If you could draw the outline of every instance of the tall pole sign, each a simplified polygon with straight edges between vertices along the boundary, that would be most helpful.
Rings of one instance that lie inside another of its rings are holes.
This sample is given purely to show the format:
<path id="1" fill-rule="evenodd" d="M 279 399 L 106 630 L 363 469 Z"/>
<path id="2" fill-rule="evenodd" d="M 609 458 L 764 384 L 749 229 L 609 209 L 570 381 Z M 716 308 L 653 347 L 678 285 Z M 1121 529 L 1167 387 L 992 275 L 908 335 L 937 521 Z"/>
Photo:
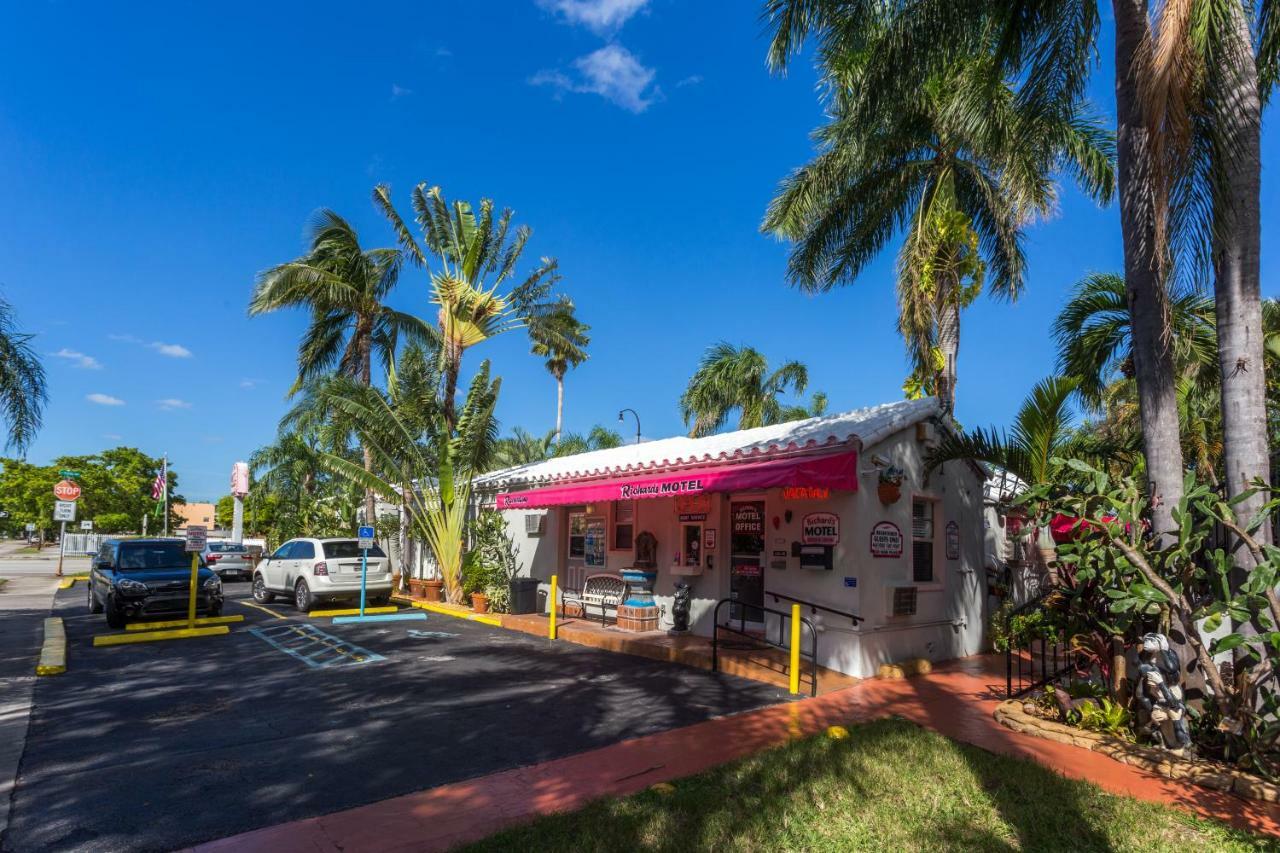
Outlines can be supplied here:
<path id="1" fill-rule="evenodd" d="M 53 519 L 60 522 L 59 557 L 55 576 L 61 577 L 63 573 L 63 566 L 65 550 L 66 521 L 75 521 L 76 509 L 75 501 L 82 495 L 82 488 L 69 477 L 77 476 L 76 471 L 63 471 L 59 472 L 64 478 L 54 485 L 53 490 L 56 499 Z"/>

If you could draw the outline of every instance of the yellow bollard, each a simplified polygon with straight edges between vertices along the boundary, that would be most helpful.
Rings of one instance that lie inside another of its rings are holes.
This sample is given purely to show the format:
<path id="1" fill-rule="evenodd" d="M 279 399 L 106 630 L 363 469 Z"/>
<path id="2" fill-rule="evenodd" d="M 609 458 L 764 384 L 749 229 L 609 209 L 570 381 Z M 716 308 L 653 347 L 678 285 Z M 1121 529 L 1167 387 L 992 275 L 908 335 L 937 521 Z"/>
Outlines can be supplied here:
<path id="1" fill-rule="evenodd" d="M 188 623 L 188 629 L 194 629 L 196 617 L 196 601 L 198 578 L 198 553 L 193 551 L 191 554 L 191 572 L 189 592 Z"/>
<path id="2" fill-rule="evenodd" d="M 800 674 L 799 670 L 800 662 L 801 620 L 799 604 L 793 604 L 791 616 L 790 663 L 790 694 L 800 694 Z"/>
<path id="3" fill-rule="evenodd" d="M 550 585 L 549 608 L 550 613 L 549 626 L 549 639 L 555 640 L 557 631 L 557 576 L 553 574 L 550 579 Z"/>

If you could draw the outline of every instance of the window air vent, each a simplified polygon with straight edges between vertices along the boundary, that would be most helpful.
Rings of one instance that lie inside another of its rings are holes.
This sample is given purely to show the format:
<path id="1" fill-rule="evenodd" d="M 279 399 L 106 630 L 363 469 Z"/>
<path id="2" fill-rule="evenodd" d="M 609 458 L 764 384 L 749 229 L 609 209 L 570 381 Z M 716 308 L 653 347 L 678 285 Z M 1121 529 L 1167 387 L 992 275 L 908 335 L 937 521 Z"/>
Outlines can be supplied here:
<path id="1" fill-rule="evenodd" d="M 914 616 L 917 611 L 917 586 L 905 586 L 903 587 L 891 587 L 890 592 L 890 614 L 894 617 Z"/>
<path id="2" fill-rule="evenodd" d="M 531 536 L 537 536 L 544 533 L 546 515 L 543 512 L 524 515 L 525 527 L 525 534 Z"/>

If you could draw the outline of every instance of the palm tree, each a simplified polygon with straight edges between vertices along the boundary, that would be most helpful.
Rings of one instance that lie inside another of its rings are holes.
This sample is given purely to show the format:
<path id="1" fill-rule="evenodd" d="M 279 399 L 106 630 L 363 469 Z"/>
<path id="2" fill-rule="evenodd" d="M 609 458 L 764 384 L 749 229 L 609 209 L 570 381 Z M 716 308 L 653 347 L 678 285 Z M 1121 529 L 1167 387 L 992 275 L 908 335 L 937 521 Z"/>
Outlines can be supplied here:
<path id="1" fill-rule="evenodd" d="M 437 327 L 443 376 L 442 413 L 450 431 L 457 426 L 456 395 L 462 360 L 466 350 L 500 334 L 521 327 L 536 329 L 539 323 L 559 309 L 560 302 L 551 298 L 552 289 L 559 278 L 556 260 L 545 258 L 525 279 L 502 294 L 498 289 L 515 275 L 515 269 L 532 231 L 521 225 L 509 236 L 513 212 L 508 208 L 495 218 L 492 200 L 482 199 L 478 216 L 468 202 L 447 203 L 439 187 L 429 187 L 424 183 L 417 185 L 410 196 L 422 239 L 419 243 L 392 204 L 388 185 L 378 185 L 373 192 L 374 203 L 390 222 L 407 257 L 416 266 L 427 268 L 429 255 L 437 259 L 440 267 L 430 273 L 433 304 L 438 306 Z"/>
<path id="2" fill-rule="evenodd" d="M 551 456 L 560 457 L 599 450 L 619 447 L 624 444 L 624 438 L 617 432 L 599 425 L 595 425 L 586 436 L 571 433 L 567 433 L 559 437 L 553 446 Z"/>
<path id="3" fill-rule="evenodd" d="M 591 328 L 576 318 L 574 302 L 563 296 L 554 310 L 540 322 L 530 327 L 530 336 L 533 342 L 532 353 L 545 359 L 546 368 L 557 382 L 557 398 L 555 434 L 557 441 L 563 429 L 564 378 L 567 371 L 579 365 L 588 358 L 585 348 L 591 342 L 588 333 Z"/>
<path id="4" fill-rule="evenodd" d="M 819 155 L 784 181 L 766 216 L 762 229 L 794 242 L 788 268 L 791 283 L 812 293 L 851 283 L 899 230 L 905 234 L 898 261 L 899 327 L 908 342 L 914 368 L 911 385 L 929 385 L 949 410 L 954 406 L 960 311 L 981 291 L 984 271 L 991 270 L 994 295 L 1017 298 L 1025 280 L 1021 232 L 1031 216 L 1047 213 L 1057 199 L 1052 174 L 1059 168 L 1070 169 L 1084 188 L 1102 201 L 1110 196 L 1113 183 L 1111 141 L 1073 101 L 1053 111 L 1023 101 L 1018 90 L 994 78 L 990 57 L 974 53 L 924 81 L 910 96 L 870 114 L 860 107 L 870 56 L 842 53 L 824 58 L 833 119 L 816 132 Z M 881 38 L 886 16 L 881 12 L 866 24 L 871 39 Z"/>
<path id="5" fill-rule="evenodd" d="M 384 303 L 397 281 L 401 265 L 401 252 L 390 248 L 363 250 L 355 230 L 338 213 L 321 209 L 310 226 L 310 249 L 304 256 L 260 273 L 248 308 L 251 316 L 291 307 L 309 308 L 312 322 L 303 336 L 298 353 L 298 377 L 290 393 L 291 397 L 309 381 L 325 375 L 336 367 L 339 373 L 370 387 L 372 380 L 372 362 L 375 352 L 388 371 L 393 363 L 398 342 L 403 336 L 415 341 L 433 338 L 432 330 L 418 318 L 392 309 Z M 366 520 L 373 524 L 375 508 L 373 492 L 365 493 Z M 366 448 L 362 451 L 366 468 L 372 464 L 372 453 Z"/>
<path id="6" fill-rule="evenodd" d="M 976 460 L 999 466 L 1031 486 L 1047 483 L 1051 470 L 1051 459 L 1068 454 L 1074 435 L 1069 397 L 1076 391 L 1077 384 L 1074 380 L 1060 377 L 1050 377 L 1037 384 L 1020 407 L 1010 431 L 978 428 L 961 435 L 948 434 L 928 455 L 927 467 L 930 472 L 948 461 L 961 460 Z"/>
<path id="7" fill-rule="evenodd" d="M 682 418 L 694 437 L 708 435 L 722 428 L 734 411 L 739 413 L 738 430 L 779 423 L 794 419 L 796 408 L 785 406 L 779 398 L 788 393 L 804 393 L 808 383 L 807 367 L 798 361 L 789 361 L 773 372 L 762 354 L 750 347 L 736 347 L 726 342 L 720 342 L 707 350 L 680 400 Z M 820 405 L 825 409 L 825 395 Z"/>
<path id="8" fill-rule="evenodd" d="M 30 445 L 41 425 L 44 405 L 48 399 L 44 369 L 30 342 L 33 336 L 18 331 L 12 305 L 0 297 L 0 406 L 7 424 L 7 446 L 22 455 Z"/>
<path id="9" fill-rule="evenodd" d="M 824 67 L 836 70 L 849 61 L 859 69 L 862 84 L 848 113 L 850 121 L 875 123 L 881 116 L 915 100 L 934 79 L 978 54 L 991 57 L 990 81 L 1021 80 L 1016 99 L 1020 108 L 1059 120 L 1080 100 L 1094 62 L 1099 21 L 1098 0 L 1028 0 L 1013 5 L 975 0 L 917 0 L 909 4 L 892 4 L 887 22 L 882 2 L 863 0 L 768 0 L 764 8 L 775 32 L 768 57 L 775 68 L 784 68 L 808 37 L 815 37 Z M 1140 94 L 1149 29 L 1147 0 L 1114 0 L 1117 119 L 1117 183 L 1136 376 L 1139 390 L 1143 440 L 1154 531 L 1167 542 L 1174 527 L 1172 512 L 1183 493 L 1183 467 L 1179 443 L 1176 377 L 1165 321 L 1164 271 L 1156 252 L 1156 209 L 1149 156 L 1151 128 Z"/>
<path id="10" fill-rule="evenodd" d="M 1077 379 L 1077 392 L 1086 405 L 1096 409 L 1101 405 L 1105 391 L 1118 372 L 1132 377 L 1134 353 L 1126 285 L 1121 275 L 1091 274 L 1078 283 L 1053 325 L 1053 333 L 1058 346 L 1059 374 Z M 1197 376 L 1215 361 L 1216 341 L 1212 301 L 1189 289 L 1183 293 L 1170 293 L 1169 310 L 1174 360 L 1181 376 Z"/>

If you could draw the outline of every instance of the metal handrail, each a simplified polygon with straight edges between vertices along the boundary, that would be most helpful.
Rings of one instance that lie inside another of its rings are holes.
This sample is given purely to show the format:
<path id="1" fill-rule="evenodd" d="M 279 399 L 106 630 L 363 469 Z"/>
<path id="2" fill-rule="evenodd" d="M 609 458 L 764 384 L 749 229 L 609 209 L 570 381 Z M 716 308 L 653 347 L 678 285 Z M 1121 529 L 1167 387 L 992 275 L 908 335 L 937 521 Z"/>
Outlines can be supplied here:
<path id="1" fill-rule="evenodd" d="M 1051 646 L 1046 638 L 1028 638 L 1025 647 L 1029 659 L 1024 680 L 1024 659 L 1022 655 L 1023 646 L 1015 647 L 1011 630 L 1014 617 L 1032 612 L 1041 607 L 1055 590 L 1048 590 L 1010 610 L 1004 620 L 1007 640 L 1006 655 L 1006 698 L 1013 699 L 1055 680 L 1061 675 L 1074 668 L 1076 656 L 1070 646 L 1055 639 Z M 1036 677 L 1037 642 L 1039 646 L 1039 677 Z M 1014 687 L 1015 667 L 1016 658 L 1017 691 Z M 1006 588 L 1011 590 L 1011 582 Z M 1006 573 L 1011 574 L 1006 566 Z M 1052 656 L 1050 664 L 1050 647 Z"/>
<path id="2" fill-rule="evenodd" d="M 816 614 L 819 609 L 851 620 L 852 624 L 855 626 L 860 622 L 865 621 L 865 619 L 849 612 L 842 611 L 823 605 L 796 598 L 786 594 L 769 591 L 765 591 L 764 595 L 771 596 L 776 603 L 779 598 L 793 602 L 809 608 L 811 613 Z"/>
<path id="3" fill-rule="evenodd" d="M 783 641 L 783 637 L 787 636 L 785 629 L 785 620 L 793 618 L 791 613 L 775 610 L 758 605 L 744 604 L 733 599 L 722 599 L 717 603 L 713 612 L 712 661 L 712 671 L 719 671 L 718 662 L 719 634 L 721 630 L 762 642 L 769 646 L 787 651 L 788 647 Z M 764 613 L 770 613 L 778 616 L 779 638 L 778 642 L 773 642 L 766 636 L 762 637 L 746 632 L 745 613 L 747 608 Z M 808 628 L 811 639 L 809 656 L 812 664 L 811 685 L 811 696 L 817 696 L 818 682 L 818 633 L 813 623 L 804 617 L 800 617 L 801 625 Z M 739 604 L 739 629 L 731 627 L 732 616 L 724 626 L 719 623 L 720 608 L 726 604 Z"/>

